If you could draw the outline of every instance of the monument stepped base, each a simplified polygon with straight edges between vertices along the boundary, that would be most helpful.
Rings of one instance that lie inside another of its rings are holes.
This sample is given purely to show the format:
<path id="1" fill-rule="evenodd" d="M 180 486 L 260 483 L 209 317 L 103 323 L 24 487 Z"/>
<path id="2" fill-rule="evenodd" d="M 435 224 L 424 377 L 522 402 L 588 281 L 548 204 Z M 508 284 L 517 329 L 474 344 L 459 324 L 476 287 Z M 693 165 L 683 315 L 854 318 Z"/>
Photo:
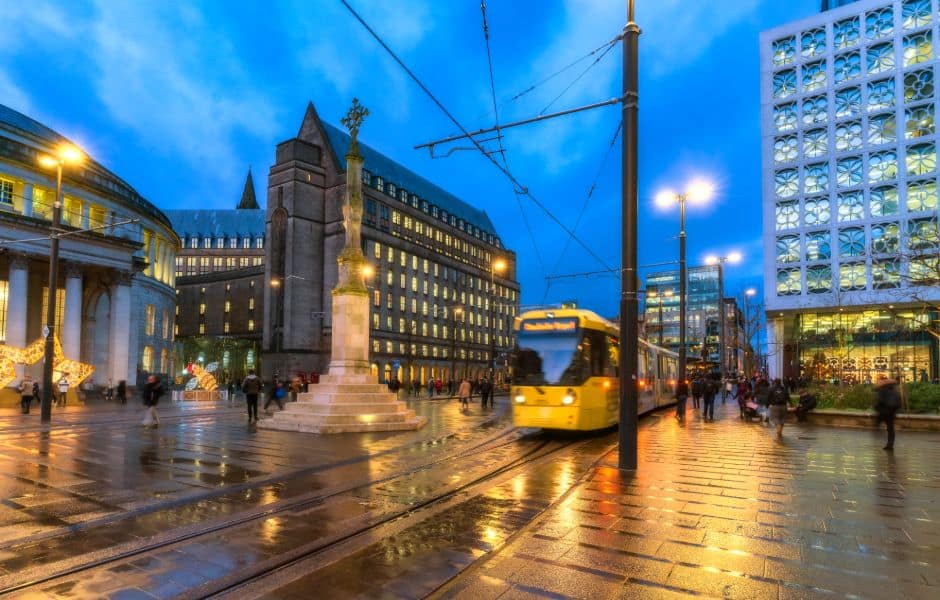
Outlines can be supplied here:
<path id="1" fill-rule="evenodd" d="M 299 394 L 296 402 L 287 403 L 284 410 L 276 413 L 271 417 L 258 422 L 258 428 L 313 433 L 331 433 L 416 430 L 426 424 L 427 418 L 416 414 L 397 398 L 396 393 L 388 391 L 387 386 L 376 382 L 374 376 L 367 374 L 327 375 L 321 377 L 320 383 L 311 386 L 314 391 Z"/>

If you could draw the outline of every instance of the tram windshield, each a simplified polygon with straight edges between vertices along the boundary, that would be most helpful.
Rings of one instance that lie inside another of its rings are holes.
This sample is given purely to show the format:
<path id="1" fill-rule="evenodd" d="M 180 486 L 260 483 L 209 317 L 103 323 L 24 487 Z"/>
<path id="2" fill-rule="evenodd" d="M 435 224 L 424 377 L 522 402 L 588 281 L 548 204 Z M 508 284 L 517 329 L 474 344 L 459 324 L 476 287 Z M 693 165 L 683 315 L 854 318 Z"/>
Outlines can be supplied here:
<path id="1" fill-rule="evenodd" d="M 552 385 L 575 386 L 582 385 L 588 378 L 601 376 L 616 377 L 618 361 L 618 340 L 596 329 L 581 328 L 577 318 L 560 317 L 543 319 L 529 319 L 522 321 L 517 335 L 518 347 L 514 359 L 514 381 L 521 385 Z"/>

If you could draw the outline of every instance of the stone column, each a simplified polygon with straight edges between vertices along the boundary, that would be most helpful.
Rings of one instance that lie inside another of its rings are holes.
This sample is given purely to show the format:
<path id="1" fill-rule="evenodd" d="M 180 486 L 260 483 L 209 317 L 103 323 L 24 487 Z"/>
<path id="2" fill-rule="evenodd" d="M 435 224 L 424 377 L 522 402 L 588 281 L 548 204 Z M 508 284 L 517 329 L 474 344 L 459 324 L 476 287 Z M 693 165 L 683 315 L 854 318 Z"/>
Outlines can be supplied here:
<path id="1" fill-rule="evenodd" d="M 127 385 L 132 386 L 136 384 L 135 380 L 129 379 L 129 342 L 131 330 L 131 281 L 134 273 L 121 273 L 110 287 L 110 295 L 109 356 L 109 376 L 116 386 L 121 379 L 127 381 Z"/>
<path id="2" fill-rule="evenodd" d="M 33 212 L 33 183 L 25 183 L 23 189 L 23 216 L 32 216 Z"/>
<path id="3" fill-rule="evenodd" d="M 90 205 L 87 201 L 82 203 L 81 213 L 80 228 L 83 229 L 89 229 Z"/>
<path id="4" fill-rule="evenodd" d="M 769 378 L 772 380 L 775 378 L 782 378 L 784 371 L 784 323 L 782 318 L 767 319 L 767 350 L 768 354 L 767 359 L 767 366 Z"/>
<path id="5" fill-rule="evenodd" d="M 62 345 L 64 354 L 67 359 L 79 361 L 81 356 L 82 307 L 83 291 L 82 270 L 79 265 L 70 263 L 66 266 L 65 287 L 65 302 L 62 327 L 63 336 Z"/>
<path id="6" fill-rule="evenodd" d="M 10 257 L 9 265 L 6 332 L 6 345 L 22 348 L 26 346 L 27 324 L 28 290 L 28 260 L 24 254 L 15 254 Z M 18 384 L 23 375 L 24 365 L 16 365 L 16 379 L 14 383 Z"/>

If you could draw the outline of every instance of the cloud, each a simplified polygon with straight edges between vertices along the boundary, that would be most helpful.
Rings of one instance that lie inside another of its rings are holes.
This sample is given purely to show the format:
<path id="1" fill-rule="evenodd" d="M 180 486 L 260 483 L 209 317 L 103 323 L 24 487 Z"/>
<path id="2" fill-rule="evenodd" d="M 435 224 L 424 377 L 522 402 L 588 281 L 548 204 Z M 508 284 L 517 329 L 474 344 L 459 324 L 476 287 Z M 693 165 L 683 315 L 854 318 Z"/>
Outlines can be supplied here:
<path id="1" fill-rule="evenodd" d="M 257 82 L 241 70 L 237 48 L 226 38 L 218 33 L 198 10 L 170 4 L 153 6 L 138 3 L 98 2 L 97 12 L 89 26 L 89 52 L 96 71 L 93 82 L 98 97 L 113 118 L 134 131 L 145 144 L 157 152 L 180 155 L 194 168 L 227 171 L 237 165 L 237 171 L 242 170 L 234 146 L 236 136 L 244 134 L 268 138 L 273 134 L 273 105 L 259 92 Z"/>
<path id="2" fill-rule="evenodd" d="M 36 112 L 31 99 L 27 92 L 17 85 L 11 77 L 0 67 L 0 90 L 2 90 L 2 96 L 0 96 L 0 103 L 20 112 L 29 115 L 34 115 Z"/>

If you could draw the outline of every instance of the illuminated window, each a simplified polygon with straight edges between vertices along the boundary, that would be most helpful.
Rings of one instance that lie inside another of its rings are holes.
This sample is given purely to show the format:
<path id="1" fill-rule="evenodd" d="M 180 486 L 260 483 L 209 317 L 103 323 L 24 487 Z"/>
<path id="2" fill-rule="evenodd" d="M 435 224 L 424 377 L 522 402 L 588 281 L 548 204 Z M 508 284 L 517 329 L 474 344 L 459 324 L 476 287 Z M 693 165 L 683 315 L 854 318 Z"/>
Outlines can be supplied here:
<path id="1" fill-rule="evenodd" d="M 933 134 L 935 130 L 934 117 L 934 107 L 932 103 L 926 105 L 905 110 L 905 135 L 906 139 L 913 139 Z"/>
<path id="2" fill-rule="evenodd" d="M 899 223 L 880 223 L 871 225 L 871 242 L 872 252 L 878 254 L 895 254 L 900 250 Z"/>
<path id="3" fill-rule="evenodd" d="M 904 77 L 904 99 L 906 103 L 910 103 L 933 98 L 935 89 L 934 84 L 933 69 L 923 69 L 914 72 L 906 73 Z"/>
<path id="4" fill-rule="evenodd" d="M 6 341 L 7 304 L 8 302 L 8 281 L 0 281 L 0 342 Z"/>
<path id="5" fill-rule="evenodd" d="M 840 118 L 845 117 L 857 117 L 861 115 L 861 107 L 862 101 L 860 88 L 856 87 L 851 87 L 836 92 L 834 102 L 836 116 Z"/>
<path id="6" fill-rule="evenodd" d="M 896 121 L 893 113 L 890 113 L 869 117 L 869 123 L 868 143 L 872 145 L 877 145 L 889 143 L 894 143 L 896 140 Z"/>
<path id="7" fill-rule="evenodd" d="M 895 67 L 894 51 L 893 44 L 889 42 L 869 47 L 867 54 L 867 69 L 869 74 L 874 74 L 892 71 Z"/>
<path id="8" fill-rule="evenodd" d="M 865 215 L 864 206 L 864 194 L 860 191 L 838 194 L 838 204 L 837 213 L 839 222 L 845 222 L 863 219 Z M 862 166 L 859 165 L 859 171 Z"/>
<path id="9" fill-rule="evenodd" d="M 837 185 L 840 187 L 849 187 L 861 184 L 863 180 L 862 169 L 862 161 L 861 157 L 847 157 L 837 161 L 836 165 Z"/>
<path id="10" fill-rule="evenodd" d="M 872 260 L 872 285 L 874 289 L 887 289 L 900 287 L 900 274 L 899 263 L 897 259 L 886 259 L 884 260 Z"/>
<path id="11" fill-rule="evenodd" d="M 802 120 L 803 124 L 808 126 L 827 122 L 828 118 L 828 102 L 826 96 L 815 96 L 804 100 L 802 104 Z"/>
<path id="12" fill-rule="evenodd" d="M 149 336 L 153 336 L 155 332 L 155 308 L 153 304 L 149 304 L 145 306 L 145 334 Z"/>
<path id="13" fill-rule="evenodd" d="M 372 315 L 372 328 L 377 331 L 380 327 L 380 316 L 377 312 L 373 312 Z"/>
<path id="14" fill-rule="evenodd" d="M 253 319 L 249 319 L 247 324 L 247 328 L 249 332 L 253 332 L 255 329 L 255 323 Z"/>
<path id="15" fill-rule="evenodd" d="M 905 67 L 925 62 L 931 59 L 933 54 L 932 39 L 932 35 L 930 30 L 927 30 L 903 37 L 903 63 Z"/>
<path id="16" fill-rule="evenodd" d="M 381 306 L 381 292 L 378 290 L 374 290 L 373 295 L 373 304 L 376 308 Z"/>
<path id="17" fill-rule="evenodd" d="M 788 236 L 778 237 L 776 241 L 776 260 L 778 263 L 799 262 L 800 258 L 800 247 L 799 236 L 792 235 Z"/>
<path id="18" fill-rule="evenodd" d="M 804 193 L 812 193 L 822 192 L 827 191 L 829 180 L 828 164 L 824 163 L 818 163 L 820 164 L 808 165 L 805 170 L 804 181 Z"/>
<path id="19" fill-rule="evenodd" d="M 842 83 L 859 76 L 861 72 L 861 60 L 859 52 L 856 51 L 838 56 L 834 61 L 834 80 L 836 84 Z"/>
<path id="20" fill-rule="evenodd" d="M 815 158 L 826 155 L 828 151 L 828 133 L 826 129 L 816 129 L 805 132 L 803 138 L 804 156 L 808 158 Z"/>
<path id="21" fill-rule="evenodd" d="M 930 210 L 935 211 L 938 207 L 937 182 L 933 179 L 928 180 L 908 182 L 906 198 L 907 198 L 907 208 L 909 212 L 917 212 Z"/>
<path id="22" fill-rule="evenodd" d="M 931 15 L 930 0 L 905 0 L 902 4 L 902 25 L 905 30 L 910 30 L 929 25 L 931 20 Z"/>
<path id="23" fill-rule="evenodd" d="M 226 320 L 223 324 L 223 332 L 225 333 L 229 333 L 230 329 L 230 323 L 227 321 Z"/>
<path id="24" fill-rule="evenodd" d="M 863 263 L 847 263 L 839 266 L 840 290 L 845 291 L 864 290 L 867 284 L 866 277 L 866 265 Z"/>
<path id="25" fill-rule="evenodd" d="M 874 153 L 869 156 L 869 182 L 878 182 L 897 178 L 897 159 L 896 152 L 892 151 L 883 151 L 885 152 Z"/>
<path id="26" fill-rule="evenodd" d="M 848 228 L 839 230 L 838 234 L 839 246 L 839 257 L 846 257 L 863 256 L 865 253 L 865 232 L 863 228 L 854 227 L 856 228 Z"/>
<path id="27" fill-rule="evenodd" d="M 885 186 L 871 190 L 870 195 L 870 211 L 872 217 L 887 216 L 898 214 L 898 192 L 896 188 L 889 186 Z"/>
<path id="28" fill-rule="evenodd" d="M 777 269 L 776 290 L 778 296 L 797 295 L 801 293 L 801 288 L 800 269 L 796 268 L 788 269 Z"/>
<path id="29" fill-rule="evenodd" d="M 811 266 L 807 268 L 807 289 L 808 293 L 826 293 L 831 291 L 832 287 L 832 271 L 830 265 L 819 265 L 815 266 Z"/>
<path id="30" fill-rule="evenodd" d="M 775 173 L 775 191 L 778 198 L 787 198 L 796 195 L 798 191 L 798 183 L 799 179 L 797 169 L 785 169 Z"/>
<path id="31" fill-rule="evenodd" d="M 142 356 L 141 364 L 143 371 L 148 372 L 153 372 L 153 350 L 151 346 L 144 346 Z"/>
<path id="32" fill-rule="evenodd" d="M 224 303 L 224 311 L 225 313 L 229 313 L 231 309 L 231 302 L 227 300 Z"/>
<path id="33" fill-rule="evenodd" d="M 792 36 L 790 37 L 774 41 L 772 45 L 773 63 L 776 66 L 781 66 L 793 63 L 796 52 L 796 38 Z"/>
<path id="34" fill-rule="evenodd" d="M 866 13 L 865 24 L 866 37 L 869 39 L 878 39 L 886 37 L 892 34 L 893 30 L 893 6 L 888 6 L 877 10 L 873 10 Z"/>
<path id="35" fill-rule="evenodd" d="M 65 290 L 59 287 L 56 291 L 55 325 L 54 332 L 61 340 L 65 297 Z M 43 287 L 42 296 L 41 321 L 44 327 L 47 325 L 48 297 L 48 287 Z"/>
<path id="36" fill-rule="evenodd" d="M 774 74 L 772 83 L 773 87 L 773 98 L 786 98 L 796 93 L 796 88 L 797 82 L 795 69 L 788 69 Z"/>
<path id="37" fill-rule="evenodd" d="M 826 50 L 826 34 L 824 26 L 816 29 L 803 32 L 800 39 L 801 44 L 801 55 L 805 58 L 810 58 L 824 54 Z"/>
<path id="38" fill-rule="evenodd" d="M 199 306 L 199 315 L 205 315 L 206 309 L 206 304 L 204 303 L 200 303 Z"/>
<path id="39" fill-rule="evenodd" d="M 199 334 L 205 334 L 205 325 L 204 323 L 200 323 L 198 328 Z"/>
<path id="40" fill-rule="evenodd" d="M 381 252 L 382 248 L 380 243 L 379 242 L 375 242 L 373 247 L 374 255 L 374 256 L 377 260 L 381 258 Z"/>
<path id="41" fill-rule="evenodd" d="M 826 86 L 826 61 L 822 60 L 817 62 L 804 65 L 802 71 L 803 75 L 802 82 L 804 91 L 811 91 L 820 89 Z"/>
<path id="42" fill-rule="evenodd" d="M 858 16 L 833 23 L 833 44 L 836 49 L 843 49 L 857 44 L 860 36 L 860 26 Z"/>
<path id="43" fill-rule="evenodd" d="M 169 371 L 167 359 L 168 357 L 167 350 L 165 349 L 161 349 L 159 370 L 164 373 Z"/>
<path id="44" fill-rule="evenodd" d="M 895 80 L 891 78 L 868 83 L 868 112 L 882 109 L 893 108 L 895 104 Z"/>
<path id="45" fill-rule="evenodd" d="M 830 240 L 830 233 L 827 231 L 816 232 L 808 233 L 806 237 L 806 260 L 810 261 L 829 260 L 831 257 Z"/>
<path id="46" fill-rule="evenodd" d="M 906 166 L 908 175 L 924 175 L 936 171 L 936 149 L 933 143 L 928 144 L 920 144 L 908 147 L 906 155 Z"/>
<path id="47" fill-rule="evenodd" d="M 163 340 L 170 340 L 170 323 L 169 314 L 167 310 L 163 310 L 163 323 L 162 321 L 163 328 Z"/>

